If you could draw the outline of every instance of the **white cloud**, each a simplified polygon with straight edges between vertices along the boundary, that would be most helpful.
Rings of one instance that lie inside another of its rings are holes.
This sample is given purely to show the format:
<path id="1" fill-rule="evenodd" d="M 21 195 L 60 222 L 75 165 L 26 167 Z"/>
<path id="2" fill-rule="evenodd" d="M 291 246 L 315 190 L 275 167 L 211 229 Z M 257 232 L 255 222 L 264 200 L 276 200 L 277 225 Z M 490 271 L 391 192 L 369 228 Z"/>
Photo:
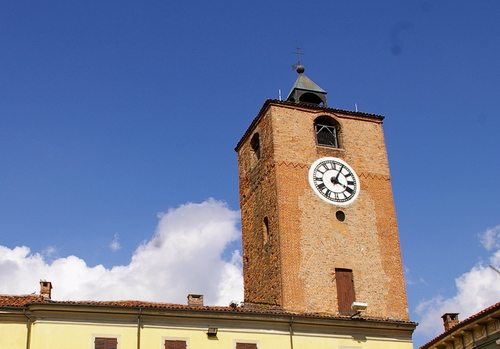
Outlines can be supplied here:
<path id="1" fill-rule="evenodd" d="M 112 251 L 116 251 L 120 249 L 121 247 L 119 240 L 118 233 L 115 233 L 112 241 L 109 245 Z"/>
<path id="2" fill-rule="evenodd" d="M 42 255 L 47 258 L 52 258 L 55 254 L 57 251 L 56 247 L 54 246 L 49 246 L 42 251 Z"/>
<path id="3" fill-rule="evenodd" d="M 443 328 L 441 316 L 445 313 L 449 312 L 454 313 L 460 313 L 460 320 L 463 320 L 472 315 L 500 301 L 500 276 L 490 265 L 497 268 L 500 266 L 500 250 L 498 250 L 491 255 L 486 263 L 481 262 L 476 265 L 468 272 L 455 279 L 457 291 L 453 297 L 449 298 L 445 298 L 441 296 L 437 296 L 431 299 L 420 302 L 417 307 L 416 311 L 421 317 L 420 321 L 415 333 L 431 338 L 436 336 L 443 332 Z M 500 247 L 500 225 L 494 228 L 486 230 L 480 237 L 483 244 L 488 250 Z"/>
<path id="4" fill-rule="evenodd" d="M 482 234 L 479 235 L 481 242 L 483 245 L 487 250 L 491 250 L 494 248 L 499 249 L 500 247 L 500 225 L 497 226 L 489 229 L 488 229 Z"/>
<path id="5" fill-rule="evenodd" d="M 106 269 L 101 264 L 90 268 L 83 259 L 73 256 L 55 259 L 49 265 L 40 254 L 30 254 L 29 248 L 24 246 L 11 249 L 0 246 L 0 293 L 15 294 L 25 294 L 39 290 L 38 280 L 44 279 L 52 282 L 54 286 L 52 298 L 58 300 L 110 300 L 133 299 L 185 304 L 188 293 L 205 294 L 205 304 L 213 304 L 228 305 L 232 299 L 242 300 L 243 290 L 241 256 L 238 250 L 233 251 L 231 260 L 227 261 L 221 257 L 227 245 L 239 238 L 239 232 L 236 227 L 239 220 L 239 212 L 230 210 L 225 203 L 210 199 L 200 204 L 189 203 L 159 215 L 159 221 L 154 235 L 151 240 L 139 246 L 134 253 L 129 264 Z"/>
<path id="6" fill-rule="evenodd" d="M 413 285 L 419 283 L 427 285 L 425 284 L 427 284 L 425 280 L 421 277 L 419 277 L 416 281 L 413 277 L 409 268 L 405 266 L 404 269 L 404 274 L 406 285 Z"/>

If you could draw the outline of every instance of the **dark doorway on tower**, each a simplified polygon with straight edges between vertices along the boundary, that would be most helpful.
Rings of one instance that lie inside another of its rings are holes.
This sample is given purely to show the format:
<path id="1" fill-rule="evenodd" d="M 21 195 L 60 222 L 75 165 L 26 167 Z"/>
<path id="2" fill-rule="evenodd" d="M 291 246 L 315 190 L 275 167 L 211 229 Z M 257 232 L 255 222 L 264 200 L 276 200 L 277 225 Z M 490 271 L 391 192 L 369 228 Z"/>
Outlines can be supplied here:
<path id="1" fill-rule="evenodd" d="M 347 269 L 335 268 L 335 277 L 337 289 L 338 310 L 340 314 L 345 315 L 352 315 L 356 312 L 352 310 L 351 305 L 355 300 L 354 283 L 352 270 Z"/>

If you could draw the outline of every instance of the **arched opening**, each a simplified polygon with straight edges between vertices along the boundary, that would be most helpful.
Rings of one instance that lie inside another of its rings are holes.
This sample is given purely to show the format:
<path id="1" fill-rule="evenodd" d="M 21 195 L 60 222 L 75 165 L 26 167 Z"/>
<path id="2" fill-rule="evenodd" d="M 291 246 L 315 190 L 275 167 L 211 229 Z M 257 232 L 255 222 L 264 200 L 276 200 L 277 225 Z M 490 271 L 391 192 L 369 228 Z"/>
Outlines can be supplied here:
<path id="1" fill-rule="evenodd" d="M 260 159 L 260 142 L 259 133 L 255 133 L 252 137 L 250 141 L 250 144 L 253 151 L 257 159 Z"/>
<path id="2" fill-rule="evenodd" d="M 324 102 L 322 98 L 316 94 L 314 93 L 308 93 L 310 92 L 300 95 L 299 100 L 299 102 L 309 103 L 314 104 L 319 106 L 323 106 L 324 104 Z"/>
<path id="3" fill-rule="evenodd" d="M 316 139 L 316 144 L 318 145 L 336 148 L 341 148 L 340 137 L 340 124 L 334 119 L 328 116 L 321 116 L 316 119 L 314 123 L 314 127 Z"/>

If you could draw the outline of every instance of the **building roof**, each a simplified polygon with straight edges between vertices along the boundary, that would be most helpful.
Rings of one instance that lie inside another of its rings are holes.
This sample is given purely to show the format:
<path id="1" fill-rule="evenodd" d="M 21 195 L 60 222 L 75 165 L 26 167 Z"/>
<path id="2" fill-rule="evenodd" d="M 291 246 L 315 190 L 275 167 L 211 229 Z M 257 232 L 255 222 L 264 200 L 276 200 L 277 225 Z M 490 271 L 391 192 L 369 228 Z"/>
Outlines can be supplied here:
<path id="1" fill-rule="evenodd" d="M 31 303 L 40 302 L 44 302 L 44 300 L 43 296 L 39 295 L 0 295 L 0 307 L 24 307 L 28 304 Z"/>
<path id="2" fill-rule="evenodd" d="M 479 312 L 460 322 L 422 346 L 418 349 L 424 349 L 429 348 L 456 332 L 465 329 L 471 325 L 474 325 L 477 321 L 490 315 L 495 314 L 496 317 L 500 317 L 500 302 L 497 303 Z"/>
<path id="3" fill-rule="evenodd" d="M 294 89 L 298 89 L 311 91 L 325 93 L 327 92 L 325 91 L 305 75 L 301 73 L 297 78 L 288 95 L 287 99 L 289 98 L 292 93 Z"/>
<path id="4" fill-rule="evenodd" d="M 131 300 L 113 301 L 58 301 L 45 298 L 40 295 L 0 295 L 0 308 L 28 308 L 33 305 L 37 305 L 42 304 L 60 306 L 68 305 L 73 306 L 90 306 L 116 308 L 142 308 L 173 310 L 184 310 L 204 312 L 233 312 L 260 315 L 277 315 L 299 317 L 345 320 L 360 320 L 384 323 L 399 323 L 417 326 L 415 322 L 402 320 L 375 318 L 366 316 L 353 318 L 349 316 L 333 316 L 329 314 L 317 313 L 299 313 L 286 311 L 273 307 L 267 307 L 258 305 L 228 306 L 219 306 L 189 305 Z"/>

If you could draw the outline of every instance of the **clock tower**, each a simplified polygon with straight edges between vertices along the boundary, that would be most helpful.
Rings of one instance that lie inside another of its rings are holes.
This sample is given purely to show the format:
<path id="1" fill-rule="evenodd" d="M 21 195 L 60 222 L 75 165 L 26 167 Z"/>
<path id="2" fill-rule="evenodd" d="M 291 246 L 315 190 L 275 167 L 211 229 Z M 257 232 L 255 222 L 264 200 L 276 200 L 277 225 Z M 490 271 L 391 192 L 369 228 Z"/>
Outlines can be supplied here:
<path id="1" fill-rule="evenodd" d="M 390 174 L 382 127 L 383 117 L 379 115 L 328 108 L 325 91 L 304 75 L 304 68 L 300 64 L 297 68 L 298 77 L 285 101 L 267 100 L 237 145 L 242 223 L 245 304 L 280 309 L 293 312 L 337 316 L 351 316 L 357 312 L 351 306 L 354 302 L 367 304 L 363 316 L 375 318 L 409 320 L 398 233 L 390 180 Z"/>

